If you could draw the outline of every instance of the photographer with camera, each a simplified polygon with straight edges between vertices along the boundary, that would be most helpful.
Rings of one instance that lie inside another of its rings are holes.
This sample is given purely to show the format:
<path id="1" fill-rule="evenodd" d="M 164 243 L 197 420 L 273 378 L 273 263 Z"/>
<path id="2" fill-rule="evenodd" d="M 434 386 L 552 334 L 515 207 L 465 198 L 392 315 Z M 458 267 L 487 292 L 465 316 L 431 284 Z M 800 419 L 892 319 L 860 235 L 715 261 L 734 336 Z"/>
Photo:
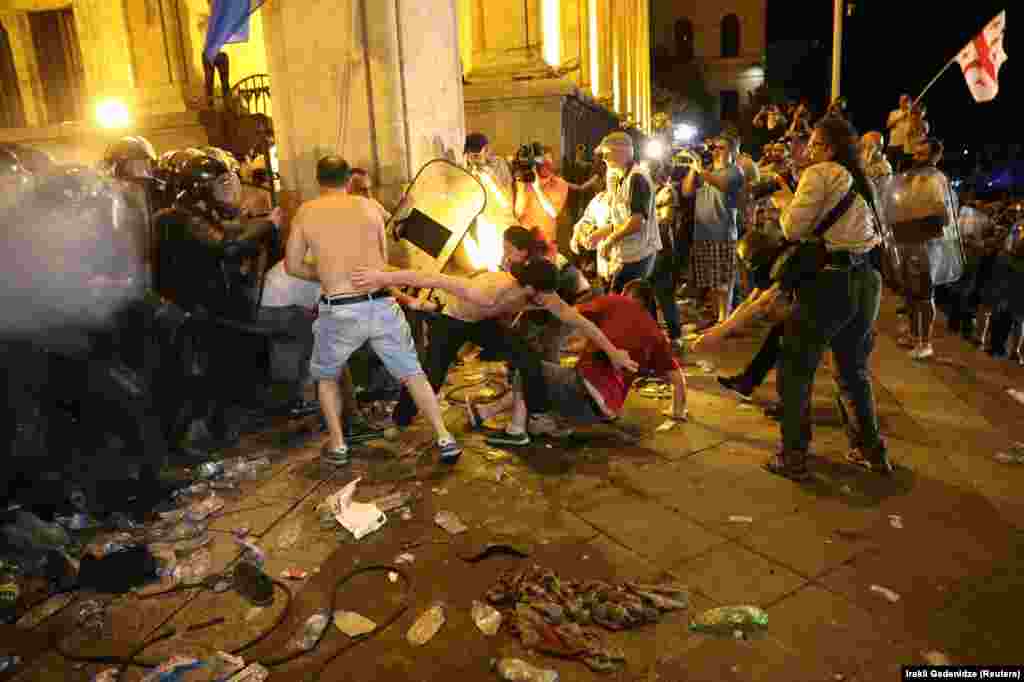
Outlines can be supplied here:
<path id="1" fill-rule="evenodd" d="M 554 172 L 554 163 L 551 149 L 537 142 L 522 146 L 518 151 L 513 166 L 513 173 L 515 180 L 515 191 L 514 214 L 519 223 L 526 226 L 538 228 L 548 244 L 552 257 L 557 250 L 557 221 L 568 200 L 569 184 Z"/>
<path id="2" fill-rule="evenodd" d="M 787 120 L 785 116 L 777 106 L 773 104 L 769 104 L 761 107 L 758 113 L 753 120 L 753 126 L 756 128 L 761 128 L 765 129 L 767 134 L 766 138 L 761 138 L 772 142 L 784 136 L 787 129 Z"/>
<path id="3" fill-rule="evenodd" d="M 744 185 L 744 175 L 735 162 L 738 145 L 736 141 L 727 137 L 720 137 L 711 144 L 711 169 L 705 170 L 708 160 L 694 161 L 682 185 L 683 196 L 696 196 L 693 248 L 691 258 L 696 287 L 711 290 L 713 308 L 720 323 L 729 317 L 736 272 L 735 248 L 738 237 L 738 199 Z"/>

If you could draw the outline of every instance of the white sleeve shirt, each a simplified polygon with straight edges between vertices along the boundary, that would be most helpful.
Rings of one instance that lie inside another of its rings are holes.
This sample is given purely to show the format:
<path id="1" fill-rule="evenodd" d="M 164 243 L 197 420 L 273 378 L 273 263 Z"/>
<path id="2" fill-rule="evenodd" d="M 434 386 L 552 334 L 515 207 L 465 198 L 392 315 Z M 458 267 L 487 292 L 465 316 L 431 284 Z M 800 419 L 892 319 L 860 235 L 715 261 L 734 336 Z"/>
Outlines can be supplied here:
<path id="1" fill-rule="evenodd" d="M 791 241 L 798 241 L 810 238 L 814 230 L 829 213 L 842 199 L 853 184 L 853 176 L 844 168 L 835 162 L 822 162 L 804 170 L 792 201 L 782 211 L 780 223 L 786 238 Z M 866 253 L 879 243 L 881 239 L 875 227 L 875 218 L 865 199 L 858 194 L 848 209 L 825 234 L 824 238 L 828 251 L 847 251 L 855 253 Z"/>

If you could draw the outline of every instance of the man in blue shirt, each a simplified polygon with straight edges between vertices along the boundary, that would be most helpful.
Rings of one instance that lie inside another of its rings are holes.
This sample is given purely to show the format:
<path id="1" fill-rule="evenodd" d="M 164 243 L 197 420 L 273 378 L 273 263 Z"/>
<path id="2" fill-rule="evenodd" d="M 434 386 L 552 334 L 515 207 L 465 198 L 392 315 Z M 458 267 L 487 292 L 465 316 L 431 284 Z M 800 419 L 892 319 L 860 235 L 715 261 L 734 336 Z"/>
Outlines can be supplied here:
<path id="1" fill-rule="evenodd" d="M 738 238 L 738 198 L 744 183 L 743 173 L 735 163 L 738 149 L 737 141 L 727 137 L 719 137 L 712 142 L 713 168 L 707 169 L 694 165 L 682 183 L 683 196 L 689 197 L 696 194 L 693 241 L 691 259 L 696 287 L 710 291 L 712 306 L 720 323 L 730 316 L 732 293 L 736 271 L 736 242 Z"/>

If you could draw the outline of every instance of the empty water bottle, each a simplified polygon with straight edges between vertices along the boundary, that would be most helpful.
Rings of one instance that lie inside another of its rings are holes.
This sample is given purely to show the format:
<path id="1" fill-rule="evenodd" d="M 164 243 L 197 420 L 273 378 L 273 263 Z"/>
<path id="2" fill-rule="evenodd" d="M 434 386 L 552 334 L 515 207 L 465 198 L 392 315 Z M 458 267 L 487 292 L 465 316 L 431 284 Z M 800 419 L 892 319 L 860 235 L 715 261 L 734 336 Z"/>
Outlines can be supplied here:
<path id="1" fill-rule="evenodd" d="M 437 603 L 432 606 L 419 617 L 407 633 L 407 641 L 414 646 L 419 646 L 424 644 L 434 637 L 446 620 L 445 611 L 443 604 Z"/>
<path id="2" fill-rule="evenodd" d="M 306 621 L 303 632 L 298 642 L 298 647 L 305 651 L 310 651 L 317 645 L 331 619 L 331 614 L 327 611 L 320 611 L 313 615 Z"/>
<path id="3" fill-rule="evenodd" d="M 697 632 L 724 635 L 731 635 L 738 631 L 748 631 L 758 628 L 766 628 L 768 623 L 767 614 L 762 610 L 754 606 L 729 606 L 710 609 L 698 615 L 691 621 L 690 630 Z"/>
<path id="4" fill-rule="evenodd" d="M 506 658 L 496 662 L 493 667 L 501 679 L 510 682 L 558 682 L 559 678 L 558 673 L 554 670 L 538 668 L 520 659 Z"/>

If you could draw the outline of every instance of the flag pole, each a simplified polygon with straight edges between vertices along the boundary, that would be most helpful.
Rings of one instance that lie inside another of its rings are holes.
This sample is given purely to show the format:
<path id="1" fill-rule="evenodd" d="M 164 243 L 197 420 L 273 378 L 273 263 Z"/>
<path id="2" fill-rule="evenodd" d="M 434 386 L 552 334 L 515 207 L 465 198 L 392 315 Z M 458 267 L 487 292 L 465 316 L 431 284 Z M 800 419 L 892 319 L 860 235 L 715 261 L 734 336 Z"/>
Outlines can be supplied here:
<path id="1" fill-rule="evenodd" d="M 955 56 L 951 59 L 950 59 L 934 78 L 929 82 L 921 93 L 913 102 L 914 105 L 921 100 L 924 95 L 943 74 L 951 66 L 957 61 L 957 57 Z"/>

